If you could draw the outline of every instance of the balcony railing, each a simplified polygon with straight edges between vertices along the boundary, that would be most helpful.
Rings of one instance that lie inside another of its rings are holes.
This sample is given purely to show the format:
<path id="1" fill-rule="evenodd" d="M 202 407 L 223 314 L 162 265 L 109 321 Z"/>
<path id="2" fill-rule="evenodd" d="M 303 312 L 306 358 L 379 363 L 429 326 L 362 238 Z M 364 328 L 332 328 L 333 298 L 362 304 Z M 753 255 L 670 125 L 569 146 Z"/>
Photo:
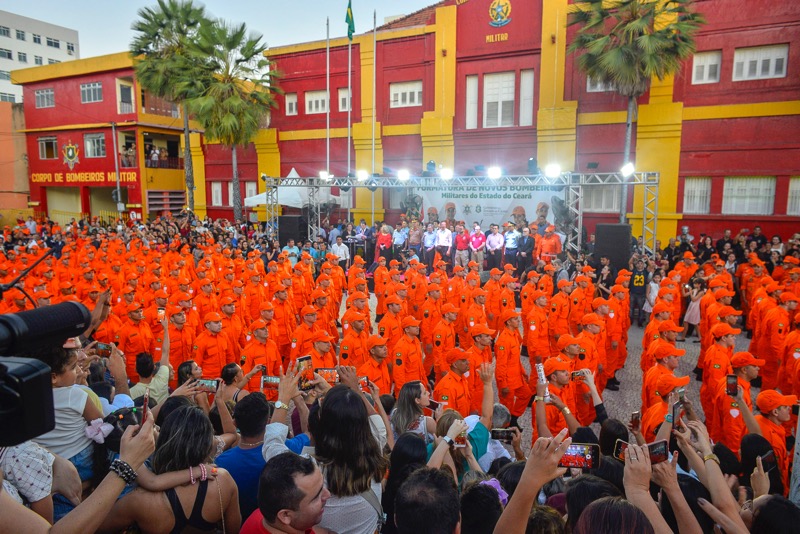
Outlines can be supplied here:
<path id="1" fill-rule="evenodd" d="M 166 158 L 160 158 L 156 160 L 150 159 L 145 159 L 146 167 L 151 168 L 176 169 L 184 169 L 183 158 L 175 157 L 168 157 Z"/>
<path id="2" fill-rule="evenodd" d="M 137 160 L 135 152 L 129 152 L 121 155 L 119 159 L 121 168 L 133 168 L 137 167 Z"/>

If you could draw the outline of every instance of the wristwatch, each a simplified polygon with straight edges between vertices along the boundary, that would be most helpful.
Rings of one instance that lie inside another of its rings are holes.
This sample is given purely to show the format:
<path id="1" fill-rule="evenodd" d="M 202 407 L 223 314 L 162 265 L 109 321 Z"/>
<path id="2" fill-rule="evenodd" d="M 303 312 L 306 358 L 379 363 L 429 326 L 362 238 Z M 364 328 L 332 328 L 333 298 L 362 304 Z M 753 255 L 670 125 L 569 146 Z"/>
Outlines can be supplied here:
<path id="1" fill-rule="evenodd" d="M 454 441 L 451 437 L 447 436 L 444 436 L 442 440 L 448 444 L 448 446 L 453 446 L 454 442 Z"/>
<path id="2" fill-rule="evenodd" d="M 284 409 L 288 411 L 289 407 L 287 404 L 282 402 L 282 401 L 279 400 L 274 403 L 274 405 L 276 410 L 280 409 Z"/>
<path id="3" fill-rule="evenodd" d="M 566 406 L 564 406 L 561 411 L 564 415 L 568 415 L 572 413 L 571 412 L 570 409 Z"/>

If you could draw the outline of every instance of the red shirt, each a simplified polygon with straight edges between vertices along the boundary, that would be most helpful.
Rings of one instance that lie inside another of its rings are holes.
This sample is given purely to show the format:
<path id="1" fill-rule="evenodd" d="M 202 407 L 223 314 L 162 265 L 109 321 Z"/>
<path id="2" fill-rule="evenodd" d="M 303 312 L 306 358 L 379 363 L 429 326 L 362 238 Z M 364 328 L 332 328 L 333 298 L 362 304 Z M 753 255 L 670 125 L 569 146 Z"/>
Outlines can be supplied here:
<path id="1" fill-rule="evenodd" d="M 486 240 L 485 236 L 482 232 L 478 232 L 470 237 L 470 241 L 472 248 L 476 250 L 480 247 L 485 244 Z"/>
<path id="2" fill-rule="evenodd" d="M 456 235 L 455 238 L 456 250 L 465 250 L 469 249 L 470 239 L 469 235 L 462 232 L 462 233 Z"/>

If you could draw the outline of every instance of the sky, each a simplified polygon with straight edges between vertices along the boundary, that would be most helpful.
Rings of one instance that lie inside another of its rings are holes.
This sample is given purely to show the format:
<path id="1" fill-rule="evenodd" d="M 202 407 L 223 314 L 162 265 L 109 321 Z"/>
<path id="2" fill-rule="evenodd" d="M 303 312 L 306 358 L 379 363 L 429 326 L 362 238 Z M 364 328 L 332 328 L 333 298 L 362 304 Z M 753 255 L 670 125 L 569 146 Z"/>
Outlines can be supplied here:
<path id="1" fill-rule="evenodd" d="M 347 32 L 345 21 L 347 0 L 260 0 L 208 0 L 201 2 L 194 3 L 202 3 L 211 15 L 235 23 L 246 22 L 250 30 L 263 34 L 265 41 L 270 47 L 325 39 L 325 19 L 330 16 L 331 38 L 345 36 Z M 140 7 L 157 5 L 156 0 L 75 0 L 68 2 L 61 0 L 0 0 L 0 9 L 17 14 L 73 29 L 79 32 L 80 57 L 84 58 L 127 50 L 133 34 L 130 28 Z M 372 30 L 373 10 L 377 10 L 378 26 L 389 16 L 408 14 L 438 2 L 436 0 L 351 0 L 357 34 Z"/>

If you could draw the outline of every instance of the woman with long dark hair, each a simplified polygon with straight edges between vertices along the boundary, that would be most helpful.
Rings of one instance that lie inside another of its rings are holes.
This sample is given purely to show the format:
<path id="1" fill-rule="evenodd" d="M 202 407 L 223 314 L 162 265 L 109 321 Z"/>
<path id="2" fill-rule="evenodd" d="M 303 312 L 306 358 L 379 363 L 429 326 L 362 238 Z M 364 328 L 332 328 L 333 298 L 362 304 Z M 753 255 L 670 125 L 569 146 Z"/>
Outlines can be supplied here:
<path id="1" fill-rule="evenodd" d="M 215 481 L 209 481 L 207 469 L 203 466 L 197 474 L 193 468 L 191 483 L 162 492 L 152 492 L 137 488 L 116 503 L 100 528 L 100 532 L 117 532 L 136 524 L 142 532 L 153 533 L 183 532 L 186 528 L 196 532 L 215 532 L 221 527 L 224 531 L 237 532 L 241 525 L 237 485 L 227 471 L 216 467 Z M 153 473 L 157 475 L 188 469 L 208 462 L 214 447 L 213 428 L 208 418 L 200 408 L 193 406 L 186 406 L 176 410 L 166 418 L 160 431 L 152 461 Z M 188 518 L 185 510 L 192 510 Z"/>
<path id="2" fill-rule="evenodd" d="M 398 400 L 391 414 L 390 419 L 395 438 L 406 432 L 412 432 L 423 438 L 426 443 L 431 443 L 436 430 L 436 423 L 434 419 L 424 415 L 423 409 L 430 407 L 430 394 L 424 384 L 419 381 L 414 381 L 404 384 L 398 396 Z"/>

